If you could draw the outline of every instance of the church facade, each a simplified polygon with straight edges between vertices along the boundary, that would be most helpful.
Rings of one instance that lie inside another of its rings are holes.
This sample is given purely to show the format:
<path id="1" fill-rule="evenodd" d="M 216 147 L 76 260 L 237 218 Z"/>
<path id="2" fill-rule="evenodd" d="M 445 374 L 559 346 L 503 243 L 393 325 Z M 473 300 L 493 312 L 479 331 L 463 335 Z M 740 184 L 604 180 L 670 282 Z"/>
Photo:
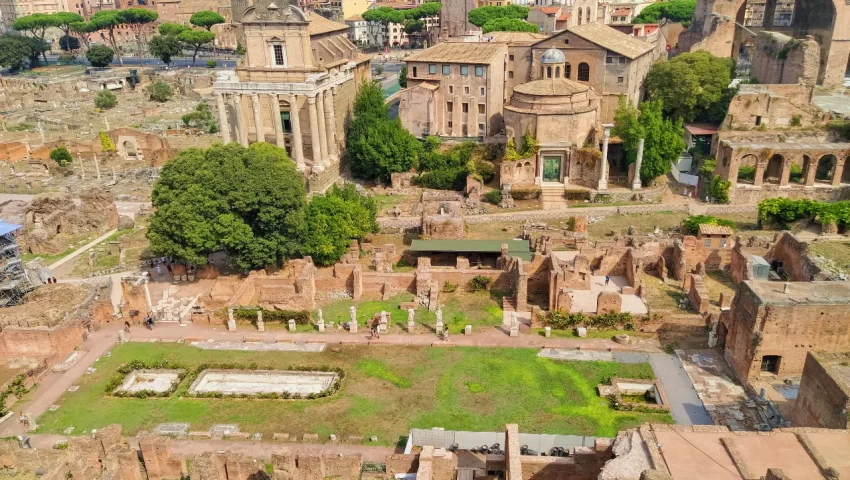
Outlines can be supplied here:
<path id="1" fill-rule="evenodd" d="M 371 79 L 369 56 L 361 53 L 347 38 L 347 26 L 324 18 L 317 14 L 306 13 L 282 0 L 259 0 L 244 10 L 241 19 L 245 55 L 234 71 L 220 71 L 214 87 L 224 144 L 235 140 L 243 145 L 258 142 L 272 143 L 286 149 L 299 170 L 306 178 L 309 192 L 323 192 L 340 174 L 345 144 L 344 127 L 346 119 L 351 115 L 355 98 L 360 86 Z"/>

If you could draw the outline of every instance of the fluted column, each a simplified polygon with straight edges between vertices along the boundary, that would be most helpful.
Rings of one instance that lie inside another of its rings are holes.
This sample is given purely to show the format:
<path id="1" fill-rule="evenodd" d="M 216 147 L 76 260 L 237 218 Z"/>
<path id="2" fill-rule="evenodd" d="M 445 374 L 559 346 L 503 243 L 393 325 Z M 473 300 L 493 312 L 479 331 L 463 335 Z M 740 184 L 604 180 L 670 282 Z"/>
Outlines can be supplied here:
<path id="1" fill-rule="evenodd" d="M 256 134 L 256 142 L 264 142 L 265 140 L 264 129 L 262 125 L 261 111 L 259 99 L 259 94 L 251 94 L 255 130 Z"/>
<path id="2" fill-rule="evenodd" d="M 323 93 L 319 92 L 316 97 L 316 108 L 319 125 L 320 142 L 322 155 L 321 156 L 323 165 L 326 162 L 328 155 L 327 133 L 325 119 L 324 102 Z"/>
<path id="3" fill-rule="evenodd" d="M 248 146 L 248 137 L 246 121 L 242 107 L 241 94 L 237 93 L 233 95 L 234 105 L 237 115 L 237 125 L 239 142 L 244 146 Z"/>
<path id="4" fill-rule="evenodd" d="M 328 88 L 324 93 L 325 97 L 324 102 L 324 109 L 327 134 L 327 138 L 328 154 L 334 157 L 338 156 L 338 150 L 336 136 L 336 129 L 334 105 L 334 95 L 332 89 Z"/>
<path id="5" fill-rule="evenodd" d="M 634 179 L 633 177 L 632 188 L 634 190 L 640 190 L 642 187 L 640 172 L 641 172 L 643 155 L 644 150 L 644 146 L 645 138 L 640 138 L 638 144 L 638 148 L 635 166 Z"/>
<path id="6" fill-rule="evenodd" d="M 314 165 L 319 165 L 322 163 L 321 142 L 319 132 L 319 124 L 316 109 L 316 96 L 307 96 L 308 107 L 310 128 L 312 148 L 312 157 Z"/>
<path id="7" fill-rule="evenodd" d="M 290 113 L 290 119 L 292 130 L 292 150 L 297 169 L 300 171 L 304 171 L 305 167 L 303 148 L 303 142 L 300 124 L 300 109 L 295 95 L 289 95 Z"/>
<path id="8" fill-rule="evenodd" d="M 279 100 L 279 97 L 276 93 L 269 96 L 271 107 L 275 137 L 275 142 L 278 147 L 284 148 L 285 144 L 283 130 Z"/>
<path id="9" fill-rule="evenodd" d="M 220 130 L 222 134 L 222 140 L 225 145 L 231 142 L 231 134 L 227 116 L 224 94 L 218 93 L 216 96 L 219 116 L 219 120 Z"/>

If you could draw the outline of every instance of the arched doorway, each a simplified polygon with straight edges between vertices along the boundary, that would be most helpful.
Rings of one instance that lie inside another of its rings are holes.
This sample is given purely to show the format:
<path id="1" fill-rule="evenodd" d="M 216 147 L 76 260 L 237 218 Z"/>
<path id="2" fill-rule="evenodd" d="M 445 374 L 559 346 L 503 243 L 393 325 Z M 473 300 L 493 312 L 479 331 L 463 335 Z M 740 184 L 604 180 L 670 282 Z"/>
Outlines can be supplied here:
<path id="1" fill-rule="evenodd" d="M 836 163 L 836 157 L 830 154 L 828 155 L 823 155 L 818 162 L 815 177 L 815 182 L 831 183 L 835 172 Z"/>
<path id="2" fill-rule="evenodd" d="M 138 155 L 136 146 L 135 142 L 128 140 L 123 142 L 123 146 L 126 153 L 128 159 L 136 159 Z"/>
<path id="3" fill-rule="evenodd" d="M 774 154 L 769 160 L 763 173 L 762 179 L 763 183 L 779 184 L 781 180 L 783 160 L 784 161 L 782 156 L 778 154 Z"/>
<path id="4" fill-rule="evenodd" d="M 758 158 L 752 154 L 747 154 L 739 160 L 739 164 L 737 176 L 737 182 L 742 183 L 753 184 L 754 182 L 756 165 Z"/>

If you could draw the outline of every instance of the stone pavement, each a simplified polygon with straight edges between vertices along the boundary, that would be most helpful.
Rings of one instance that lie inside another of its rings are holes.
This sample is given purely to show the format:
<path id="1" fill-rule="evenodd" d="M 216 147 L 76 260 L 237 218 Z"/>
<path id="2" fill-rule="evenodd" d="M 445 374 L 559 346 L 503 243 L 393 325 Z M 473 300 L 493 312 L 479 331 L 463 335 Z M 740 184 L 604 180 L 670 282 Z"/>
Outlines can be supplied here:
<path id="1" fill-rule="evenodd" d="M 669 402 L 673 419 L 679 424 L 688 425 L 713 425 L 712 418 L 694 388 L 680 361 L 676 356 L 665 353 L 651 353 L 649 357 L 650 363 L 656 376 L 661 382 Z"/>
<path id="2" fill-rule="evenodd" d="M 733 380 L 733 374 L 728 364 L 719 351 L 703 349 L 697 350 L 676 351 L 693 386 L 712 418 L 715 424 L 728 426 L 731 430 L 756 430 L 759 424 L 763 423 L 754 403 L 749 401 L 745 390 Z"/>

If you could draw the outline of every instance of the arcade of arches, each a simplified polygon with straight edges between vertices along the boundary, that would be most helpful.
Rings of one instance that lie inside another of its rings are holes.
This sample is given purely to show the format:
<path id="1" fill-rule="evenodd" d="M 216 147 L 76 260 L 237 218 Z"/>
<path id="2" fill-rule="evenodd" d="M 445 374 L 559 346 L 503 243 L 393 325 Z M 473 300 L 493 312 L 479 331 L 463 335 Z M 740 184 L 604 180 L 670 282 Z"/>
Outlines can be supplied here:
<path id="1" fill-rule="evenodd" d="M 850 184 L 850 168 L 845 168 L 845 164 L 850 157 L 850 143 L 828 143 L 818 144 L 784 143 L 754 144 L 723 141 L 717 150 L 717 168 L 715 173 L 736 186 L 740 184 L 749 184 L 756 186 L 771 184 L 786 186 L 795 184 L 803 186 L 825 185 L 838 186 L 842 184 Z"/>

